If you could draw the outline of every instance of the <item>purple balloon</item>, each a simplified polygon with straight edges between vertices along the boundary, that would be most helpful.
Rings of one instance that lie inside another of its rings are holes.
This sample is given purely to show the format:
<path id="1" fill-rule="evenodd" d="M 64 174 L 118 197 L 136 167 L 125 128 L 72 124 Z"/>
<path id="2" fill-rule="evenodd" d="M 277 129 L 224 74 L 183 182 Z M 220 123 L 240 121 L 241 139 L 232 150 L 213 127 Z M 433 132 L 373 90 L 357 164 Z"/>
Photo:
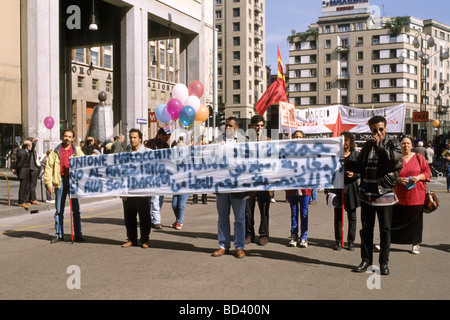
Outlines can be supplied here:
<path id="1" fill-rule="evenodd" d="M 181 101 L 179 99 L 173 98 L 167 104 L 167 110 L 173 120 L 177 120 L 179 117 L 180 112 L 183 107 L 183 105 Z"/>
<path id="2" fill-rule="evenodd" d="M 55 123 L 53 118 L 49 116 L 44 119 L 44 124 L 48 129 L 52 129 Z"/>

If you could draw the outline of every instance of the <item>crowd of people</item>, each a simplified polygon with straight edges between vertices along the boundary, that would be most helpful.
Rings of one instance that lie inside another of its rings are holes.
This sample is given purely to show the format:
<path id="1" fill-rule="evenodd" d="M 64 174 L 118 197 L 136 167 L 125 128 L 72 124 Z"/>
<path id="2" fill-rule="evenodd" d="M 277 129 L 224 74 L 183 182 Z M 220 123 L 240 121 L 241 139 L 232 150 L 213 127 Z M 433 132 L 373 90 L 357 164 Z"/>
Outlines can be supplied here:
<path id="1" fill-rule="evenodd" d="M 355 268 L 354 272 L 364 272 L 373 264 L 374 230 L 376 216 L 379 224 L 379 261 L 381 274 L 386 275 L 390 273 L 388 265 L 391 243 L 410 244 L 412 253 L 419 254 L 423 228 L 423 206 L 427 183 L 431 178 L 433 164 L 439 161 L 447 163 L 447 192 L 450 192 L 450 145 L 437 150 L 430 141 L 425 147 L 422 141 L 406 136 L 396 139 L 386 134 L 386 119 L 376 115 L 368 121 L 372 136 L 358 152 L 353 135 L 349 132 L 341 132 L 344 139 L 344 190 L 326 189 L 327 201 L 334 210 L 334 250 L 342 250 L 342 205 L 344 205 L 348 220 L 347 249 L 353 251 L 355 246 L 357 223 L 357 209 L 360 208 L 361 263 Z M 45 180 L 48 202 L 55 202 L 55 236 L 51 242 L 65 241 L 63 224 L 66 198 L 69 191 L 69 158 L 79 156 L 173 148 L 179 148 L 189 145 L 204 145 L 208 143 L 205 136 L 200 136 L 198 140 L 186 143 L 182 136 L 169 147 L 170 133 L 161 127 L 154 138 L 143 141 L 143 133 L 137 129 L 129 130 L 129 145 L 124 146 L 125 136 L 120 134 L 106 145 L 90 136 L 78 146 L 74 146 L 75 133 L 71 130 L 64 130 L 62 142 L 54 149 L 48 150 L 40 159 L 36 152 L 37 139 L 27 138 L 20 149 L 16 150 L 12 168 L 20 180 L 19 197 L 19 206 L 27 208 L 31 205 L 39 205 L 35 190 L 37 181 L 41 176 Z M 269 242 L 269 218 L 270 206 L 274 201 L 274 193 L 270 191 L 256 191 L 243 193 L 216 193 L 217 227 L 219 248 L 211 254 L 215 257 L 230 253 L 231 235 L 230 215 L 232 209 L 234 216 L 234 239 L 235 257 L 245 258 L 245 245 L 254 242 L 262 246 Z M 143 197 L 122 197 L 123 209 L 127 240 L 121 247 L 139 246 L 148 249 L 151 229 L 162 229 L 161 212 L 165 196 L 150 195 Z M 291 218 L 289 246 L 308 248 L 308 218 L 309 206 L 317 201 L 315 189 L 285 190 L 286 199 L 290 207 Z M 249 136 L 242 136 L 237 118 L 231 116 L 226 120 L 225 133 L 212 143 L 231 144 L 249 141 L 264 141 L 271 140 L 264 133 L 266 122 L 262 116 L 256 115 L 250 121 L 251 130 Z M 171 228 L 182 230 L 188 201 L 190 194 L 172 195 L 172 208 L 174 220 Z M 79 199 L 73 198 L 71 202 L 74 224 L 75 241 L 85 241 L 81 231 L 81 211 Z M 255 215 L 256 203 L 260 214 L 260 227 L 255 232 Z M 306 134 L 298 130 L 291 134 L 291 139 L 304 139 Z M 192 204 L 197 204 L 200 195 L 192 194 Z M 207 205 L 207 194 L 201 194 L 201 202 Z M 138 238 L 138 225 L 140 233 Z"/>

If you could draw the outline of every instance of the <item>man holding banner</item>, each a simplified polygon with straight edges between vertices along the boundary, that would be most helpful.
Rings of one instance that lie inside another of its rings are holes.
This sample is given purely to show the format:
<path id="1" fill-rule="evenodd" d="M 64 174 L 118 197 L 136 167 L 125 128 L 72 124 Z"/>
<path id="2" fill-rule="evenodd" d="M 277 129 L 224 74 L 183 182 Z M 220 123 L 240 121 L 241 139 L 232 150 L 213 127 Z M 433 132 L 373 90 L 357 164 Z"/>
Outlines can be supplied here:
<path id="1" fill-rule="evenodd" d="M 374 116 L 368 122 L 373 138 L 364 144 L 356 161 L 346 158 L 345 165 L 346 170 L 362 174 L 358 197 L 361 199 L 361 216 L 362 228 L 360 232 L 361 238 L 361 253 L 362 263 L 353 271 L 358 272 L 364 272 L 372 265 L 373 255 L 373 237 L 375 222 L 375 215 L 378 219 L 380 232 L 380 253 L 379 257 L 380 269 L 382 275 L 389 275 L 389 270 L 388 266 L 390 247 L 390 242 L 393 207 L 398 201 L 394 191 L 403 162 L 402 153 L 399 141 L 386 135 L 387 130 L 386 125 L 386 119 L 381 116 Z"/>
<path id="2" fill-rule="evenodd" d="M 133 246 L 137 246 L 137 214 L 139 214 L 139 222 L 142 248 L 148 248 L 149 237 L 151 228 L 150 221 L 150 197 L 122 197 L 123 202 L 124 218 L 128 241 L 121 246 L 125 248 Z M 129 133 L 129 137 L 132 150 L 130 152 L 140 152 L 148 150 L 142 143 L 143 135 L 141 131 L 137 129 L 131 129 Z"/>
<path id="3" fill-rule="evenodd" d="M 56 211 L 54 216 L 55 222 L 56 236 L 51 241 L 51 243 L 62 241 L 64 241 L 64 231 L 63 227 L 64 213 L 66 198 L 70 191 L 69 174 L 69 158 L 72 157 L 84 156 L 84 153 L 82 152 L 80 147 L 76 147 L 73 143 L 74 137 L 74 132 L 67 128 L 63 133 L 63 140 L 49 155 L 44 173 L 44 178 L 47 189 L 52 195 L 55 191 L 55 205 Z M 73 216 L 75 237 L 75 241 L 84 241 L 81 230 L 81 219 L 80 202 L 78 198 L 71 199 Z"/>
<path id="4" fill-rule="evenodd" d="M 246 193 L 216 193 L 216 205 L 218 213 L 218 235 L 219 249 L 213 252 L 211 256 L 218 257 L 229 253 L 231 235 L 230 234 L 230 208 L 233 209 L 235 219 L 234 226 L 234 245 L 236 249 L 236 258 L 245 258 L 244 248 L 245 244 L 245 212 L 246 202 L 245 197 Z M 232 144 L 245 141 L 245 137 L 242 136 L 239 131 L 238 119 L 234 117 L 229 117 L 226 121 L 224 134 L 222 144 L 226 143 Z"/>

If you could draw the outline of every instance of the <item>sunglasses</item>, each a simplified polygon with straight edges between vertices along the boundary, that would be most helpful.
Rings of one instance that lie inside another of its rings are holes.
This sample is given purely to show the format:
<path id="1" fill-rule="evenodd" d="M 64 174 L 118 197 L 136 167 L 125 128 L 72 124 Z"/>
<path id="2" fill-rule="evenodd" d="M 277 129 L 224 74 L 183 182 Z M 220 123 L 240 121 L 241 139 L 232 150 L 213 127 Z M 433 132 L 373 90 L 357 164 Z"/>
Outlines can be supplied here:
<path id="1" fill-rule="evenodd" d="M 374 128 L 373 130 L 372 128 L 372 133 L 375 134 L 378 132 L 382 133 L 382 131 L 383 133 L 385 129 L 383 128 Z"/>

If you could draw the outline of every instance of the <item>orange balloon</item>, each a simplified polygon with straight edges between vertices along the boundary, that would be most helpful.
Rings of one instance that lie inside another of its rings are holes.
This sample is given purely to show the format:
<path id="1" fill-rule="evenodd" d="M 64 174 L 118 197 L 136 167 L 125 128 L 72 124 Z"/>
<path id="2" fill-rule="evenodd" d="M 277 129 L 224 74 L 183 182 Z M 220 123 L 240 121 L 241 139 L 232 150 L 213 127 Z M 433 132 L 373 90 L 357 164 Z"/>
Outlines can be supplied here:
<path id="1" fill-rule="evenodd" d="M 200 105 L 199 109 L 196 113 L 195 121 L 200 123 L 204 122 L 208 119 L 209 115 L 209 108 L 204 105 Z"/>
<path id="2" fill-rule="evenodd" d="M 434 127 L 438 127 L 440 123 L 440 121 L 436 119 L 436 121 L 435 119 L 433 123 Z"/>

